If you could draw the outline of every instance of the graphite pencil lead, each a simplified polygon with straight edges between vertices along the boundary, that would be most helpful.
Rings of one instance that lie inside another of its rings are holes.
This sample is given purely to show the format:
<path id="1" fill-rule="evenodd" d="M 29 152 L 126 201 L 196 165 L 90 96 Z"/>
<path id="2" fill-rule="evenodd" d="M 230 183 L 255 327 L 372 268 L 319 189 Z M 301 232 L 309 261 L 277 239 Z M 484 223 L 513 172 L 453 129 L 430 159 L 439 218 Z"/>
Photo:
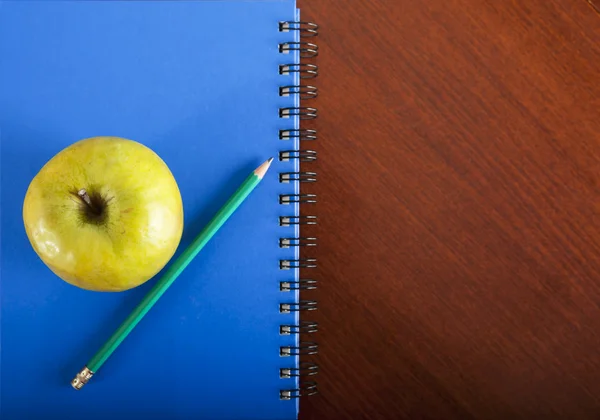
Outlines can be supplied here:
<path id="1" fill-rule="evenodd" d="M 262 179 L 268 170 L 273 160 L 272 156 L 271 158 L 270 158 L 262 164 L 254 171 L 255 175 Z"/>

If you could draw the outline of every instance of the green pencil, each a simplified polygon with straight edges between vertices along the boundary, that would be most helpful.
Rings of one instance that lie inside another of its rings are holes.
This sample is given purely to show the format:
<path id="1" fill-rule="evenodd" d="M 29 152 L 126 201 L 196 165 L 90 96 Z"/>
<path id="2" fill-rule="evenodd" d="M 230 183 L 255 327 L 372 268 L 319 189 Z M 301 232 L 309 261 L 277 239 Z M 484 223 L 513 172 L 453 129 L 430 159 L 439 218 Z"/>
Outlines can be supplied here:
<path id="1" fill-rule="evenodd" d="M 70 383 L 77 390 L 81 389 L 98 370 L 127 336 L 153 306 L 185 268 L 254 189 L 262 179 L 268 170 L 273 158 L 270 158 L 251 173 L 237 190 L 198 235 L 189 247 L 174 261 L 144 298 L 86 365 L 75 377 Z"/>

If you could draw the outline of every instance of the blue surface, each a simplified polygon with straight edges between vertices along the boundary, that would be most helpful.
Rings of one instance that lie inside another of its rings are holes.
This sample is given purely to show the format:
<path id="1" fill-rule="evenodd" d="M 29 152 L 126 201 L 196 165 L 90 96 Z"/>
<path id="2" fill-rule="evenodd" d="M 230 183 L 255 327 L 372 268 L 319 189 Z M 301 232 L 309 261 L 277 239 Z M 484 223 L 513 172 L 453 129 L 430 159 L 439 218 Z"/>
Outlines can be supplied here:
<path id="1" fill-rule="evenodd" d="M 298 62 L 296 56 L 279 54 L 278 43 L 293 40 L 295 33 L 279 33 L 278 21 L 296 19 L 294 1 L 135 2 L 5 1 L 0 3 L 1 274 L 1 392 L 0 419 L 118 419 L 138 413 L 143 419 L 294 419 L 297 413 L 296 401 L 279 401 L 279 389 L 296 387 L 295 379 L 279 379 L 279 368 L 294 366 L 298 360 L 279 357 L 279 346 L 294 343 L 296 338 L 279 336 L 279 324 L 293 323 L 295 316 L 279 314 L 278 303 L 297 300 L 297 295 L 279 291 L 279 281 L 294 278 L 296 271 L 279 271 L 278 260 L 295 257 L 294 249 L 279 249 L 278 238 L 293 235 L 295 229 L 278 226 L 278 216 L 297 214 L 297 207 L 278 205 L 278 194 L 293 193 L 298 185 L 278 183 L 278 172 L 295 170 L 295 163 L 274 161 L 275 167 L 82 391 L 73 391 L 69 382 L 155 282 L 121 293 L 91 293 L 66 284 L 48 270 L 29 245 L 22 222 L 22 204 L 28 184 L 45 162 L 66 146 L 82 138 L 99 135 L 114 135 L 134 139 L 148 145 L 166 161 L 178 182 L 184 202 L 185 226 L 180 252 L 255 167 L 269 157 L 298 145 L 278 139 L 278 129 L 297 127 L 297 119 L 278 119 L 278 107 L 293 106 L 298 99 L 278 96 L 278 86 L 295 82 L 294 77 L 278 75 L 278 64 Z"/>

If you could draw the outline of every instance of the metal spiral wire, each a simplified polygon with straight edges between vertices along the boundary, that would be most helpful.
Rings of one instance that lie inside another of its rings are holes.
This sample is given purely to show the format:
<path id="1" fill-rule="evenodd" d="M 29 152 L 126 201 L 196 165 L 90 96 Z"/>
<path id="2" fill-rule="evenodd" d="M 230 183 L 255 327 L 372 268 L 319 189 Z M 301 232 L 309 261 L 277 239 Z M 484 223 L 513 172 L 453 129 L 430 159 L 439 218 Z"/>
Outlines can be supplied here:
<path id="1" fill-rule="evenodd" d="M 279 135 L 279 139 L 282 140 L 298 139 L 300 141 L 306 141 L 317 140 L 317 130 L 295 129 L 291 129 L 289 130 L 280 130 Z"/>
<path id="2" fill-rule="evenodd" d="M 280 368 L 280 379 L 297 379 L 296 388 L 280 390 L 280 399 L 289 400 L 318 393 L 316 382 L 303 379 L 317 375 L 319 368 L 316 363 L 303 359 L 318 354 L 318 345 L 311 341 L 301 340 L 295 345 L 280 346 L 280 356 L 302 358 L 292 367 Z M 312 101 L 318 96 L 318 88 L 311 84 L 304 84 L 304 80 L 317 78 L 319 69 L 316 64 L 303 62 L 279 65 L 279 74 L 291 76 L 300 82 L 279 86 L 279 96 L 288 97 L 295 95 L 299 101 Z M 294 54 L 302 59 L 309 59 L 318 56 L 318 46 L 313 42 L 304 41 L 303 38 L 315 38 L 318 34 L 319 25 L 311 22 L 279 21 L 279 31 L 285 33 L 297 32 L 300 39 L 293 42 L 285 42 L 278 44 L 279 52 L 283 54 Z M 303 298 L 303 293 L 317 289 L 317 280 L 302 278 L 298 280 L 296 275 L 292 280 L 280 280 L 280 291 L 284 293 L 295 293 L 296 298 L 283 297 L 279 307 L 280 314 L 289 314 L 314 311 L 318 307 L 317 301 Z M 302 320 L 279 325 L 280 335 L 285 336 L 297 335 L 303 338 L 318 331 L 318 323 Z M 291 128 L 279 130 L 279 139 L 283 141 L 291 140 L 295 145 L 305 141 L 313 141 L 317 139 L 317 133 L 315 129 Z M 279 152 L 279 161 L 284 162 L 294 160 L 302 164 L 314 162 L 317 158 L 317 151 L 300 148 L 296 150 L 289 147 Z M 279 108 L 279 115 L 281 119 L 297 118 L 301 120 L 311 120 L 318 117 L 317 107 L 297 106 Z M 292 230 L 286 232 L 297 232 L 298 226 L 316 225 L 317 217 L 313 215 L 283 215 L 279 216 L 279 226 Z M 279 240 L 279 247 L 284 248 L 306 247 L 310 250 L 317 245 L 317 238 L 286 233 Z M 280 172 L 279 183 L 311 183 L 317 181 L 317 173 L 298 169 L 292 172 Z M 279 266 L 280 270 L 302 270 L 316 268 L 318 261 L 314 258 L 280 259 Z M 279 203 L 283 205 L 298 204 L 312 204 L 317 202 L 316 195 L 296 191 L 296 194 L 280 194 Z M 301 298 L 297 300 L 297 292 L 302 292 Z"/>
<path id="3" fill-rule="evenodd" d="M 302 171 L 298 172 L 283 172 L 279 174 L 279 179 L 280 183 L 287 183 L 295 181 L 306 183 L 313 182 L 317 182 L 317 173 L 313 172 Z"/>
<path id="4" fill-rule="evenodd" d="M 314 194 L 279 194 L 279 200 L 280 204 L 301 203 L 317 203 L 317 196 Z"/>
<path id="5" fill-rule="evenodd" d="M 308 321 L 302 321 L 297 325 L 280 325 L 280 334 L 283 335 L 299 334 L 308 333 L 316 333 L 318 330 L 318 325 L 316 322 Z"/>
<path id="6" fill-rule="evenodd" d="M 308 42 L 287 42 L 279 44 L 279 52 L 285 54 L 290 53 L 294 51 L 298 51 L 301 58 L 312 58 L 318 56 L 318 45 Z"/>
<path id="7" fill-rule="evenodd" d="M 280 238 L 279 242 L 279 246 L 282 248 L 296 247 L 313 246 L 317 246 L 317 238 L 311 237 L 300 237 L 296 238 Z"/>
<path id="8" fill-rule="evenodd" d="M 280 368 L 280 378 L 303 377 L 312 376 L 317 374 L 319 370 L 319 366 L 317 364 L 310 362 L 301 362 L 298 368 Z"/>
<path id="9" fill-rule="evenodd" d="M 306 355 L 313 355 L 318 354 L 318 344 L 314 342 L 301 341 L 297 346 L 280 346 L 280 356 L 283 357 L 295 356 Z"/>
<path id="10" fill-rule="evenodd" d="M 289 85 L 287 86 L 283 86 L 279 88 L 279 95 L 283 97 L 288 96 L 295 94 L 299 95 L 301 100 L 307 100 L 316 98 L 318 95 L 318 90 L 315 86 L 309 85 Z"/>
<path id="11" fill-rule="evenodd" d="M 315 290 L 317 287 L 317 281 L 312 279 L 300 279 L 297 281 L 280 281 L 280 291 L 285 292 L 297 290 L 302 290 L 306 291 L 311 290 Z"/>
<path id="12" fill-rule="evenodd" d="M 279 161 L 286 161 L 294 159 L 298 159 L 302 162 L 311 162 L 317 160 L 317 152 L 312 150 L 287 150 L 279 152 Z"/>
<path id="13" fill-rule="evenodd" d="M 285 303 L 280 303 L 280 313 L 287 313 L 305 311 L 309 311 L 316 310 L 319 303 L 313 300 L 300 300 L 299 302 Z"/>
<path id="14" fill-rule="evenodd" d="M 298 73 L 300 79 L 312 79 L 317 77 L 319 73 L 319 67 L 314 64 L 283 64 L 279 66 L 279 73 L 282 75 Z"/>
<path id="15" fill-rule="evenodd" d="M 304 381 L 300 383 L 299 388 L 294 389 L 280 390 L 280 399 L 285 400 L 289 400 L 306 396 L 310 396 L 318 394 L 317 383 L 313 381 Z"/>
<path id="16" fill-rule="evenodd" d="M 316 108 L 308 107 L 288 107 L 286 108 L 280 108 L 279 113 L 279 118 L 287 118 L 297 116 L 302 120 L 310 120 L 318 118 L 318 111 Z"/>
<path id="17" fill-rule="evenodd" d="M 297 31 L 301 32 L 301 37 L 313 37 L 318 35 L 318 31 L 319 27 L 317 24 L 310 22 L 303 22 L 285 21 L 279 23 L 279 31 L 282 32 Z"/>
<path id="18" fill-rule="evenodd" d="M 280 226 L 304 225 L 317 225 L 317 216 L 279 216 Z"/>
<path id="19" fill-rule="evenodd" d="M 306 268 L 317 268 L 317 260 L 312 258 L 306 258 L 303 259 L 280 260 L 280 269 L 283 270 L 293 269 Z"/>

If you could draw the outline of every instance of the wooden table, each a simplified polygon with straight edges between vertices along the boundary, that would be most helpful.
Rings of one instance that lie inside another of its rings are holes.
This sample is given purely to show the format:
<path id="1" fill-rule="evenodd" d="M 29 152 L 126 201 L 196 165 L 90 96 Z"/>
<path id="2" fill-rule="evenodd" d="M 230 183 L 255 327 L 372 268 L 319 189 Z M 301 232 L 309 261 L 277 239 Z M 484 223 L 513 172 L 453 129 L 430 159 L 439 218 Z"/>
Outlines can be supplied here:
<path id="1" fill-rule="evenodd" d="M 301 400 L 301 419 L 584 419 L 600 419 L 600 16 L 586 0 L 299 0 L 303 19 L 321 24 L 317 107 L 321 117 L 312 125 L 319 130 L 319 141 L 304 145 L 318 150 L 319 182 L 303 189 L 320 195 L 315 209 L 321 224 L 305 232 L 318 234 L 319 290 L 304 297 L 317 297 L 320 306 L 314 317 L 319 323 L 320 396 Z"/>

